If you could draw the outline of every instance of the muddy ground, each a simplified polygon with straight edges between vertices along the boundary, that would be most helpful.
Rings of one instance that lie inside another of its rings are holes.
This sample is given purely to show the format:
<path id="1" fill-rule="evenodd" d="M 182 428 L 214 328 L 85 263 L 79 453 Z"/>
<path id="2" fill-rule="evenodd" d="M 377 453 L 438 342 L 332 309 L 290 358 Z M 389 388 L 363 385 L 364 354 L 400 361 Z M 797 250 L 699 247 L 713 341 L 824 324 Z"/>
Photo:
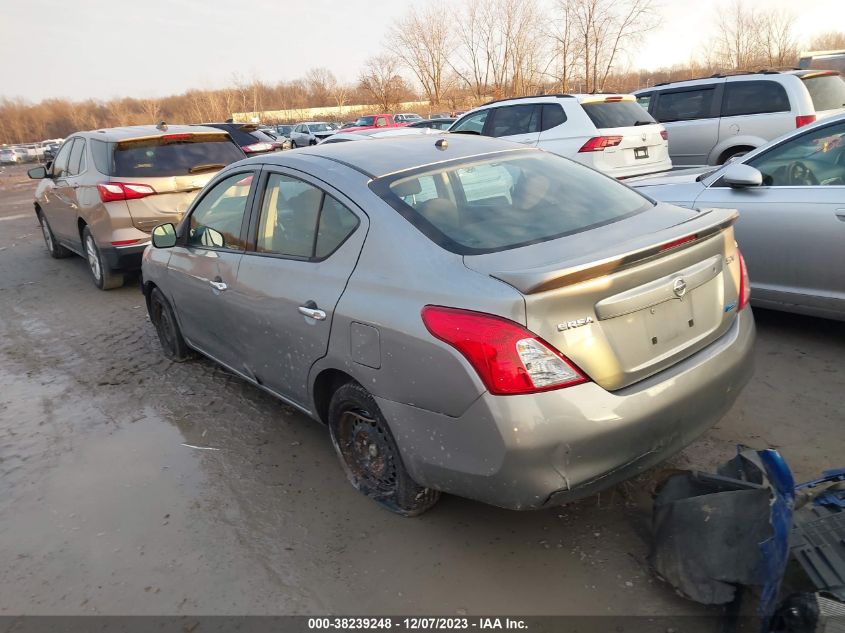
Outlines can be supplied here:
<path id="1" fill-rule="evenodd" d="M 33 184 L 22 177 L 23 167 L 11 167 L 0 174 L 0 614 L 493 614 L 688 614 L 702 611 L 651 576 L 646 563 L 650 493 L 659 469 L 602 494 L 562 508 L 528 513 L 512 512 L 449 496 L 422 518 L 403 519 L 386 512 L 355 492 L 344 479 L 325 429 L 204 359 L 174 365 L 163 358 L 136 285 L 105 293 L 94 288 L 82 259 L 53 260 L 47 256 L 31 206 Z M 733 456 L 736 443 L 781 448 L 800 480 L 842 463 L 845 450 L 842 409 L 845 396 L 845 328 L 838 323 L 759 310 L 756 376 L 724 420 L 665 467 L 710 467 Z"/>

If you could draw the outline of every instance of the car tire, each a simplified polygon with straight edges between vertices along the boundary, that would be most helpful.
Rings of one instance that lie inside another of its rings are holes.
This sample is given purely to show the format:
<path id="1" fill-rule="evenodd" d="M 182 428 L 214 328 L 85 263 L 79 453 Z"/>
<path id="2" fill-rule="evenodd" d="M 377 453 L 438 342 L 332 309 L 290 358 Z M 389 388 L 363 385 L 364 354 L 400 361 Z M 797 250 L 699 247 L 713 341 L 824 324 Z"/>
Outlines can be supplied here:
<path id="1" fill-rule="evenodd" d="M 738 148 L 733 148 L 724 152 L 720 158 L 720 165 L 722 165 L 734 158 L 737 158 L 743 156 L 752 151 L 755 148 L 745 147 L 736 147 Z"/>
<path id="2" fill-rule="evenodd" d="M 372 395 L 357 382 L 348 382 L 337 389 L 331 399 L 328 412 L 328 421 L 332 442 L 350 483 L 360 492 L 394 513 L 407 517 L 418 516 L 432 507 L 440 497 L 440 491 L 418 485 L 409 475 L 402 462 L 400 453 L 392 434 Z"/>
<path id="3" fill-rule="evenodd" d="M 85 258 L 88 263 L 89 271 L 96 286 L 102 290 L 108 290 L 118 288 L 122 286 L 124 282 L 124 274 L 112 271 L 103 257 L 100 249 L 89 228 L 85 226 L 82 232 L 82 241 Z"/>
<path id="4" fill-rule="evenodd" d="M 317 143 L 316 139 L 312 139 L 309 141 L 309 145 L 312 146 L 316 145 Z"/>
<path id="5" fill-rule="evenodd" d="M 72 255 L 72 252 L 57 242 L 46 218 L 39 209 L 37 215 L 41 228 L 46 247 L 51 257 L 55 259 L 59 259 L 66 258 Z"/>
<path id="6" fill-rule="evenodd" d="M 157 288 L 153 288 L 150 294 L 148 306 L 149 317 L 156 330 L 162 349 L 163 354 L 170 360 L 176 362 L 183 362 L 193 357 L 193 352 L 184 340 L 173 310 L 161 291 Z"/>

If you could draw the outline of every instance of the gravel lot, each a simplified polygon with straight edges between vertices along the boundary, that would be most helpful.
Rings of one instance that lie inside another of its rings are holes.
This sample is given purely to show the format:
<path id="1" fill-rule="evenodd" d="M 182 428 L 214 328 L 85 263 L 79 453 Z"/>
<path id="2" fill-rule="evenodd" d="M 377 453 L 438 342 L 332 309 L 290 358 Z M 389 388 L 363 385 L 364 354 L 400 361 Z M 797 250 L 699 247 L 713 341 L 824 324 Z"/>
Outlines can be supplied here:
<path id="1" fill-rule="evenodd" d="M 31 207 L 32 185 L 21 166 L 0 172 L 0 615 L 23 614 L 491 614 L 688 614 L 702 611 L 650 575 L 646 562 L 650 494 L 659 469 L 602 494 L 565 507 L 530 513 L 509 512 L 450 496 L 418 520 L 395 517 L 359 495 L 346 483 L 325 429 L 204 359 L 175 365 L 162 358 L 137 285 L 105 293 L 94 288 L 82 259 L 50 260 Z M 800 480 L 842 463 L 845 450 L 842 409 L 845 399 L 845 331 L 844 324 L 758 310 L 757 374 L 726 419 L 665 467 L 710 467 L 733 456 L 736 443 L 781 448 Z"/>

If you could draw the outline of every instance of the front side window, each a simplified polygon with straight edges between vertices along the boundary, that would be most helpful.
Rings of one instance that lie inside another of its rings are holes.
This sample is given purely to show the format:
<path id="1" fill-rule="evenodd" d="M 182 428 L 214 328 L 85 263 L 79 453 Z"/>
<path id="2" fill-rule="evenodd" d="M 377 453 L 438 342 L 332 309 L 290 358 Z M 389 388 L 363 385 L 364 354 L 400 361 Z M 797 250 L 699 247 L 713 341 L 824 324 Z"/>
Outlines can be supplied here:
<path id="1" fill-rule="evenodd" d="M 55 178 L 59 178 L 66 177 L 69 157 L 75 139 L 70 139 L 63 144 L 52 165 L 52 176 Z"/>
<path id="2" fill-rule="evenodd" d="M 228 177 L 218 183 L 201 198 L 191 215 L 188 242 L 190 246 L 240 251 L 245 249 L 245 242 L 241 239 L 242 225 L 253 180 L 253 173 L 240 173 Z"/>
<path id="3" fill-rule="evenodd" d="M 81 138 L 76 138 L 69 156 L 67 168 L 67 176 L 74 176 L 78 175 L 84 171 L 84 161 L 85 140 Z"/>
<path id="4" fill-rule="evenodd" d="M 450 131 L 455 132 L 481 134 L 484 128 L 485 122 L 490 112 L 489 108 L 481 111 L 474 113 L 468 115 L 454 124 Z"/>
<path id="5" fill-rule="evenodd" d="M 712 105 L 715 92 L 713 88 L 696 90 L 688 90 L 677 92 L 662 92 L 659 97 L 655 117 L 660 122 L 669 122 L 709 118 L 712 118 Z"/>
<path id="6" fill-rule="evenodd" d="M 328 256 L 342 244 L 358 225 L 358 218 L 349 209 L 317 187 L 298 179 L 279 174 L 271 174 L 268 179 L 263 200 L 256 242 L 256 252 L 303 259 L 322 259 Z"/>
<path id="7" fill-rule="evenodd" d="M 379 117 L 376 122 L 376 127 L 383 127 L 388 125 L 387 118 L 385 117 Z"/>
<path id="8" fill-rule="evenodd" d="M 721 115 L 724 117 L 790 111 L 789 99 L 783 86 L 773 81 L 752 81 L 748 82 L 726 82 Z"/>
<path id="9" fill-rule="evenodd" d="M 494 156 L 482 160 L 467 159 L 436 167 L 377 179 L 370 184 L 371 189 L 435 243 L 457 254 L 472 255 L 500 251 L 554 239 L 623 219 L 648 209 L 652 203 L 646 198 L 611 179 L 588 168 L 553 154 L 533 151 Z M 437 197 L 420 196 L 428 187 L 424 184 L 428 178 L 436 184 Z"/>
<path id="10" fill-rule="evenodd" d="M 540 106 L 533 105 L 520 105 L 499 107 L 494 110 L 492 116 L 492 121 L 489 127 L 489 136 L 499 137 L 540 132 Z"/>
<path id="11" fill-rule="evenodd" d="M 845 122 L 836 125 L 823 127 L 801 135 L 772 149 L 764 154 L 749 161 L 750 165 L 758 169 L 763 174 L 763 185 L 776 187 L 781 186 L 845 186 Z"/>

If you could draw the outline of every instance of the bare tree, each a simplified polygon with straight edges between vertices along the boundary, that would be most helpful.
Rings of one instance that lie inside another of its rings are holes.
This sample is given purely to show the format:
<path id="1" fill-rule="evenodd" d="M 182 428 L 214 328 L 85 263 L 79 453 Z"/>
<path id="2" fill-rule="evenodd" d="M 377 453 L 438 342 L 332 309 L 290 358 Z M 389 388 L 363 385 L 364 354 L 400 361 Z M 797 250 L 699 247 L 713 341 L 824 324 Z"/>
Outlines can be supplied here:
<path id="1" fill-rule="evenodd" d="M 420 11 L 413 7 L 401 18 L 394 22 L 387 35 L 387 46 L 413 74 L 419 83 L 427 100 L 433 105 L 441 103 L 445 87 L 443 82 L 449 77 L 446 73 L 454 44 L 451 24 L 454 20 L 453 12 L 439 0 L 435 0 Z"/>
<path id="2" fill-rule="evenodd" d="M 588 92 L 597 92 L 603 90 L 608 77 L 629 45 L 637 42 L 649 31 L 659 26 L 660 22 L 654 8 L 653 0 L 571 0 L 567 17 L 573 22 L 574 33 L 580 47 L 581 70 L 584 80 L 584 89 Z"/>
<path id="3" fill-rule="evenodd" d="M 308 86 L 311 105 L 318 106 L 324 106 L 331 103 L 335 89 L 338 83 L 336 78 L 330 70 L 321 67 L 309 70 L 305 79 Z"/>
<path id="4" fill-rule="evenodd" d="M 758 41 L 761 56 L 769 68 L 775 68 L 793 65 L 799 54 L 798 43 L 793 31 L 793 26 L 796 16 L 791 12 L 783 10 L 771 9 L 758 18 Z"/>
<path id="5" fill-rule="evenodd" d="M 406 91 L 405 82 L 399 74 L 399 61 L 395 56 L 388 54 L 383 54 L 367 58 L 359 79 L 360 85 L 384 111 L 390 110 L 392 106 L 400 102 L 402 96 Z"/>
<path id="6" fill-rule="evenodd" d="M 570 84 L 576 73 L 579 61 L 583 54 L 581 41 L 576 34 L 574 14 L 575 14 L 575 0 L 557 0 L 556 7 L 558 14 L 557 18 L 552 20 L 548 34 L 553 43 L 554 52 L 555 70 L 551 75 L 555 81 L 557 89 L 564 93 L 570 90 Z"/>
<path id="7" fill-rule="evenodd" d="M 490 78 L 490 53 L 492 49 L 495 29 L 495 21 L 492 17 L 492 0 L 468 0 L 463 15 L 456 22 L 456 47 L 454 55 L 456 63 L 449 63 L 453 71 L 460 81 L 466 85 L 475 101 L 480 101 L 486 93 Z"/>
<path id="8" fill-rule="evenodd" d="M 809 44 L 810 50 L 836 50 L 845 49 L 845 32 L 839 31 L 829 31 L 819 34 L 812 38 Z"/>
<path id="9" fill-rule="evenodd" d="M 723 67 L 734 69 L 748 69 L 755 65 L 760 58 L 760 41 L 758 20 L 753 10 L 745 8 L 742 0 L 733 0 L 728 10 L 720 13 L 718 20 L 718 35 L 716 41 L 716 47 L 717 59 Z"/>

